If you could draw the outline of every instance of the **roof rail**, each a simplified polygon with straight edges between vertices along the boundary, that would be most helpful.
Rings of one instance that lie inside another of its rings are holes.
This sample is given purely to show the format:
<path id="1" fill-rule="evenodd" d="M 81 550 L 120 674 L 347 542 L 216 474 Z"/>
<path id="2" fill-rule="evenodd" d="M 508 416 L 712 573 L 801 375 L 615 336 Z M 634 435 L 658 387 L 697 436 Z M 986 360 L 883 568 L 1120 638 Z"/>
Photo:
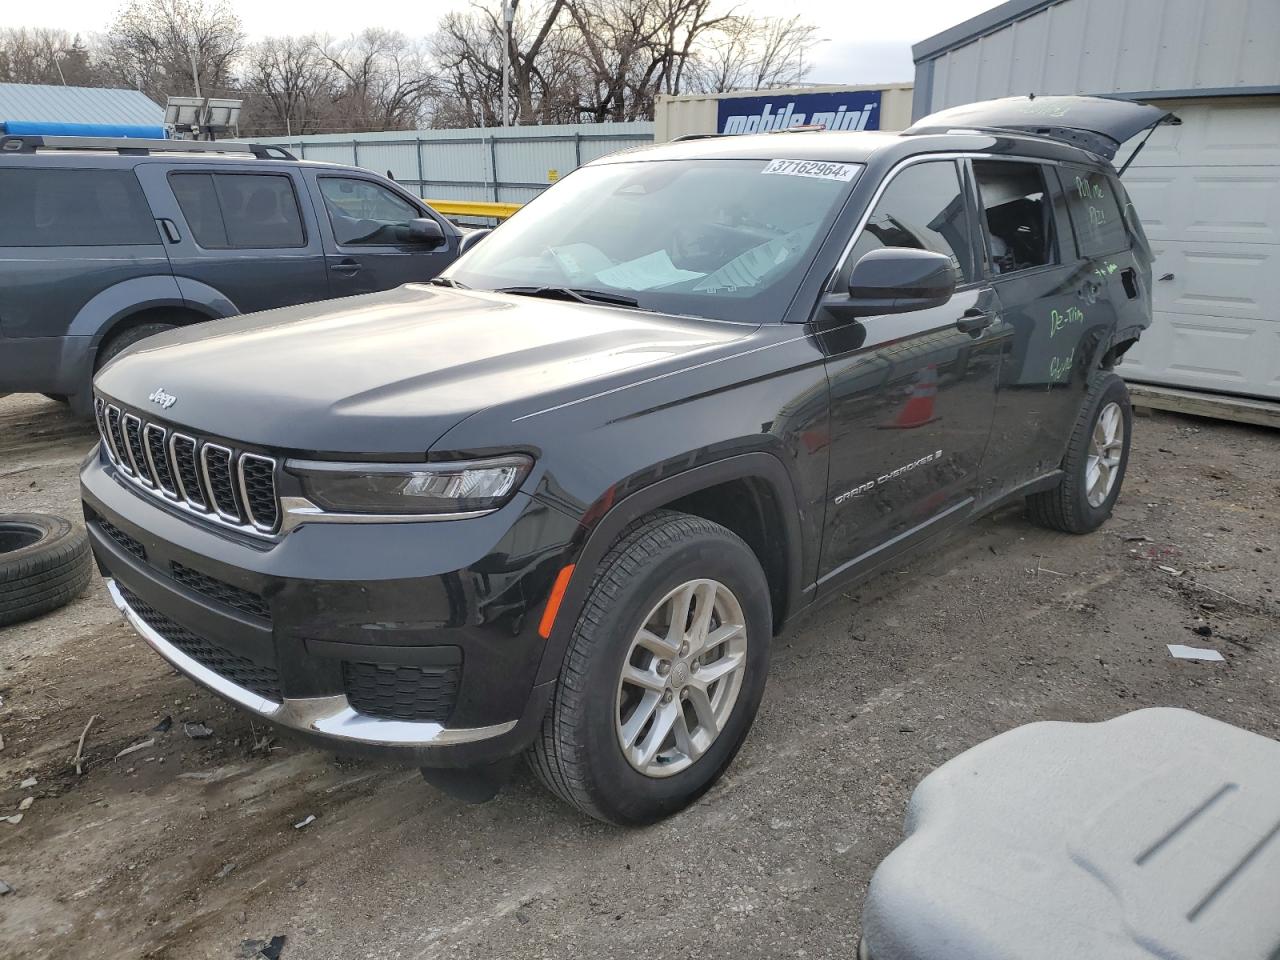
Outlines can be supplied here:
<path id="1" fill-rule="evenodd" d="M 292 153 L 280 146 L 231 141 L 194 141 L 178 139 L 146 139 L 140 138 L 25 135 L 0 136 L 0 154 L 7 153 L 33 154 L 38 150 L 92 150 L 115 151 L 122 155 L 148 155 L 152 153 L 248 153 L 259 159 L 297 160 Z"/>
<path id="2" fill-rule="evenodd" d="M 675 143 L 723 137 L 727 134 L 717 133 L 697 133 L 693 134 L 687 134 L 676 137 L 669 142 Z"/>

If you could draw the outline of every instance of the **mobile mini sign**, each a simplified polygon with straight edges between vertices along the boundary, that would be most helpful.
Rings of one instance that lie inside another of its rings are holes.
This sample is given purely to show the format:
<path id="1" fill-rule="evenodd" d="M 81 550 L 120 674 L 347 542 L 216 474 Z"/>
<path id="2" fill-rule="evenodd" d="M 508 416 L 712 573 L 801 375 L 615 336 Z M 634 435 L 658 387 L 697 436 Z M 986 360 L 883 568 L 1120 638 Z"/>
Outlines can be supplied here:
<path id="1" fill-rule="evenodd" d="M 725 98 L 718 101 L 718 133 L 729 135 L 763 133 L 805 125 L 820 125 L 829 130 L 880 130 L 881 90 L 870 91 L 830 92 Z"/>

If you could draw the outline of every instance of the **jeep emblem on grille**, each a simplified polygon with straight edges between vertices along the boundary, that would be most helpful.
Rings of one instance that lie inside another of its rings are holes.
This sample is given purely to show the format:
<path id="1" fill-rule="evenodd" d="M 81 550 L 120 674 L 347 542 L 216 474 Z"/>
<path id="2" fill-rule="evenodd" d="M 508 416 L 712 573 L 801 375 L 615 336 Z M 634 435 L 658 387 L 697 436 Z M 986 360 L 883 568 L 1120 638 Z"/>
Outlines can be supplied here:
<path id="1" fill-rule="evenodd" d="M 149 395 L 148 399 L 153 402 L 159 405 L 166 410 L 173 406 L 177 401 L 177 397 L 171 394 L 167 393 L 163 387 L 159 387 Z"/>

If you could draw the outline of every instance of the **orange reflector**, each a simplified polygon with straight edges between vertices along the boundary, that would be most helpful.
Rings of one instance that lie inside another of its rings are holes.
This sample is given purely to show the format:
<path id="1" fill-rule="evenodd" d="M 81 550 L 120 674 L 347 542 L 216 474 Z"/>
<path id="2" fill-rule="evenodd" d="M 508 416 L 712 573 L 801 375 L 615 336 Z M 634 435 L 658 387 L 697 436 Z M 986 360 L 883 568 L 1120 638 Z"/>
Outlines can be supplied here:
<path id="1" fill-rule="evenodd" d="M 555 581 L 547 604 L 540 622 L 538 631 L 540 636 L 545 639 L 549 638 L 556 616 L 575 567 L 573 563 L 562 568 Z"/>

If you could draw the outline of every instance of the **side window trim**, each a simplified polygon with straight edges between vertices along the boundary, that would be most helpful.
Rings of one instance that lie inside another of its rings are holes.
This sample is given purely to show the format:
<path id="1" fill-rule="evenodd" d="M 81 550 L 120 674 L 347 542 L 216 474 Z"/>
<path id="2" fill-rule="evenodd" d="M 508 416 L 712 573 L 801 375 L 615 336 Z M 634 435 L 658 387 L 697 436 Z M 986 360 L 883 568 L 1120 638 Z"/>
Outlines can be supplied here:
<path id="1" fill-rule="evenodd" d="M 840 278 L 846 275 L 853 265 L 850 260 L 857 244 L 884 195 L 893 182 L 906 170 L 923 163 L 936 162 L 948 162 L 957 176 L 957 185 L 962 194 L 965 190 L 962 163 L 967 155 L 951 153 L 932 154 L 921 154 L 906 158 L 895 166 L 883 177 L 845 246 L 833 271 L 822 291 L 824 295 L 838 292 L 837 285 Z M 966 282 L 961 277 L 956 289 L 964 290 L 985 282 L 978 270 L 978 264 L 972 263 L 974 279 Z M 966 213 L 969 219 L 970 235 L 974 228 L 973 220 L 975 211 L 967 206 Z"/>

